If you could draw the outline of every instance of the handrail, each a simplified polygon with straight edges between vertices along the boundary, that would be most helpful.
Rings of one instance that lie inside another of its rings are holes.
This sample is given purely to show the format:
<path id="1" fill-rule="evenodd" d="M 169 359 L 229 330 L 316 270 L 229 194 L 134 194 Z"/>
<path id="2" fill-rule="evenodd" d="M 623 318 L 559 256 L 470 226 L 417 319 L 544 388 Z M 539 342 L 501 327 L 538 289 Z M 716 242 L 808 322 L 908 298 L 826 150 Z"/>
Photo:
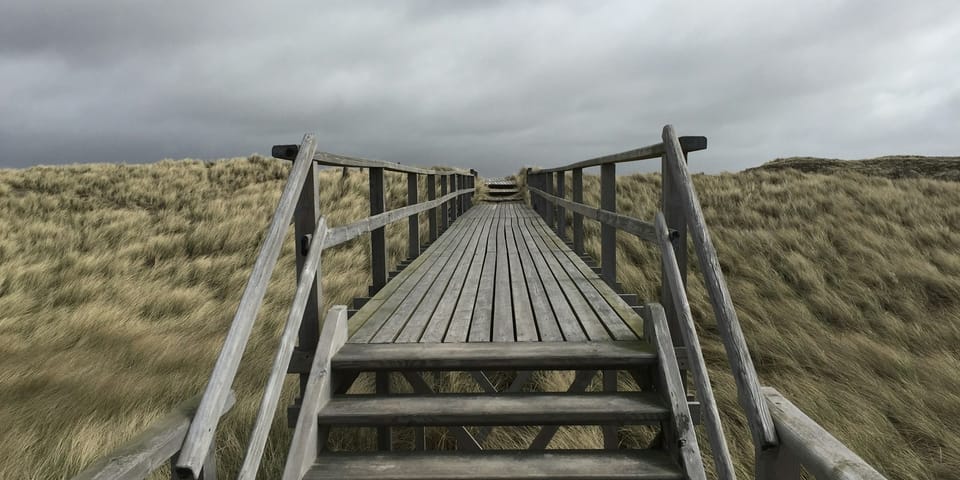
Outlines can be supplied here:
<path id="1" fill-rule="evenodd" d="M 569 164 L 564 166 L 538 170 L 538 173 L 554 173 L 570 170 L 624 162 L 660 158 L 665 152 L 663 142 L 614 154 L 606 155 Z M 684 136 L 679 138 L 684 151 L 695 151 L 707 149 L 707 138 L 702 136 Z"/>
<path id="2" fill-rule="evenodd" d="M 318 164 L 332 166 L 339 166 L 355 168 L 382 168 L 388 171 L 429 175 L 457 174 L 461 175 L 474 176 L 476 172 L 472 170 L 448 167 L 438 168 L 427 168 L 404 165 L 395 162 L 346 156 L 327 152 L 316 152 L 312 159 Z M 292 160 L 298 155 L 299 145 L 289 144 L 291 145 L 275 145 L 272 149 L 272 156 L 279 159 Z"/>
<path id="3" fill-rule="evenodd" d="M 800 478 L 800 465 L 817 479 L 844 480 L 885 480 L 885 477 L 823 428 L 773 388 L 763 387 L 762 392 L 770 409 L 779 436 L 781 455 L 786 455 L 776 467 L 780 470 L 772 473 L 779 474 L 774 478 Z"/>
<path id="4" fill-rule="evenodd" d="M 527 186 L 527 190 L 539 196 L 552 203 L 563 207 L 604 224 L 612 226 L 625 232 L 630 233 L 647 242 L 658 243 L 656 229 L 652 223 L 598 208 L 591 207 L 585 204 L 570 201 L 553 195 L 531 186 Z"/>
<path id="5" fill-rule="evenodd" d="M 776 430 L 767 405 L 762 396 L 759 381 L 722 272 L 714 245 L 710 236 L 700 204 L 684 160 L 683 149 L 671 124 L 663 128 L 666 162 L 682 202 L 701 269 L 727 355 L 737 386 L 739 401 L 746 415 L 755 446 L 761 450 L 777 446 L 778 441 Z"/>
<path id="6" fill-rule="evenodd" d="M 170 413 L 151 424 L 147 429 L 128 442 L 101 458 L 76 475 L 72 480 L 127 480 L 147 477 L 162 465 L 166 463 L 180 451 L 183 441 L 201 398 L 198 395 L 177 405 Z M 231 390 L 219 415 L 224 414 L 234 405 L 235 397 Z M 207 462 L 211 465 L 215 465 L 215 458 L 212 451 L 208 453 Z"/>
<path id="7" fill-rule="evenodd" d="M 176 465 L 177 475 L 198 478 L 203 467 L 203 463 L 214 437 L 219 420 L 219 413 L 236 375 L 242 355 L 245 349 L 267 288 L 268 283 L 279 256 L 283 240 L 286 234 L 305 180 L 312 165 L 312 160 L 316 147 L 315 136 L 308 134 L 303 137 L 304 148 L 299 150 L 250 276 L 200 404 L 192 422 Z"/>
<path id="8" fill-rule="evenodd" d="M 264 390 L 254 427 L 249 440 L 244 460 L 238 476 L 242 480 L 254 480 L 256 476 L 282 390 L 284 380 L 291 357 L 312 289 L 314 278 L 319 278 L 320 261 L 328 231 L 325 220 L 322 216 L 318 222 L 317 227 L 312 237 L 307 256 L 301 271 L 294 297 L 281 337 L 269 378 Z M 318 303 L 322 303 L 322 299 L 318 299 Z"/>
<path id="9" fill-rule="evenodd" d="M 435 199 L 417 203 L 372 216 L 347 225 L 332 228 L 323 246 L 329 248 L 339 245 L 358 237 L 363 234 L 384 226 L 407 218 L 411 215 L 417 214 L 437 207 L 448 201 L 463 195 L 474 192 L 474 187 L 456 191 Z"/>
<path id="10" fill-rule="evenodd" d="M 721 480 L 735 480 L 736 476 L 720 419 L 718 410 L 693 319 L 674 250 L 674 246 L 662 212 L 656 212 L 655 221 L 658 243 L 661 253 L 664 276 L 663 282 L 668 285 L 679 321 L 679 325 L 686 349 L 688 367 L 692 370 L 701 407 L 701 412 L 705 412 L 705 422 L 707 429 L 707 434 L 718 475 Z"/>

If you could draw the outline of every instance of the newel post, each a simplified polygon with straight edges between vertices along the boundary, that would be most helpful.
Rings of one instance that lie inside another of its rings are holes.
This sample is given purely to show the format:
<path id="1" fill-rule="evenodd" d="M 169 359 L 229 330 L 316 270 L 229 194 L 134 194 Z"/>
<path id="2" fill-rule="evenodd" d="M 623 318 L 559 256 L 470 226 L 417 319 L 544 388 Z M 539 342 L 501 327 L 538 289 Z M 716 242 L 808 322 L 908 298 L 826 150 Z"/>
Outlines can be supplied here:
<path id="1" fill-rule="evenodd" d="M 584 238 L 583 215 L 575 212 L 573 214 L 573 249 L 579 255 L 583 255 L 585 251 L 584 248 Z M 582 168 L 575 168 L 572 173 L 572 200 L 577 203 L 583 204 L 583 172 Z"/>
<path id="2" fill-rule="evenodd" d="M 616 278 L 616 227 L 601 223 L 601 276 L 612 288 L 617 289 Z M 616 213 L 616 168 L 614 163 L 601 164 L 601 188 L 600 209 Z"/>
<path id="3" fill-rule="evenodd" d="M 688 264 L 687 243 L 687 222 L 677 180 L 670 165 L 671 161 L 681 161 L 686 162 L 686 152 L 683 152 L 684 157 L 680 159 L 671 159 L 665 154 L 662 158 L 662 189 L 661 208 L 668 228 L 677 232 L 672 239 L 673 248 L 679 269 L 682 283 L 685 290 L 687 283 Z M 668 285 L 664 281 L 661 290 L 661 303 L 664 308 L 670 332 L 675 346 L 683 346 L 684 342 L 680 330 L 678 315 L 672 300 L 672 294 Z M 666 278 L 665 274 L 662 270 L 662 278 Z"/>
<path id="4" fill-rule="evenodd" d="M 408 217 L 408 258 L 415 258 L 419 256 L 420 252 L 419 215 L 415 213 Z M 407 173 L 407 205 L 414 205 L 418 203 L 418 175 L 415 173 Z"/>
<path id="5" fill-rule="evenodd" d="M 319 213 L 319 198 L 317 172 L 317 164 L 311 162 L 294 214 L 294 220 L 296 260 L 296 272 L 298 283 L 309 250 L 311 238 L 316 229 Z M 320 321 L 320 305 L 321 291 L 320 274 L 314 278 L 311 290 L 303 316 L 298 335 L 299 342 L 298 351 L 313 352 L 319 339 Z M 308 374 L 300 374 L 300 385 L 301 397 L 306 386 Z"/>
<path id="6" fill-rule="evenodd" d="M 381 227 L 371 231 L 371 258 L 372 282 L 370 294 L 372 295 L 379 291 L 387 282 L 387 257 L 385 227 Z M 384 170 L 380 167 L 371 167 L 369 171 L 370 210 L 371 216 L 385 212 L 385 195 Z"/>

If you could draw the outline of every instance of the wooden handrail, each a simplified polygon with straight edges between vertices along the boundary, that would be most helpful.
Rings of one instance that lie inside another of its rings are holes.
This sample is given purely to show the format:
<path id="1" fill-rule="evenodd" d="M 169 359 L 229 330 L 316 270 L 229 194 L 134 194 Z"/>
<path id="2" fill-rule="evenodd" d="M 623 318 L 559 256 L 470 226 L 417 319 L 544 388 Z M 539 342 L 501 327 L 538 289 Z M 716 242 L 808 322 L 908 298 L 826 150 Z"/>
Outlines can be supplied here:
<path id="1" fill-rule="evenodd" d="M 553 204 L 559 205 L 574 212 L 595 220 L 601 223 L 612 226 L 619 230 L 632 234 L 647 242 L 657 243 L 656 229 L 652 223 L 640 220 L 635 218 L 593 207 L 561 198 L 547 193 L 535 187 L 527 186 L 527 190 Z"/>
<path id="2" fill-rule="evenodd" d="M 739 401 L 746 415 L 755 446 L 761 450 L 777 446 L 777 434 L 769 411 L 760 391 L 760 384 L 721 269 L 714 245 L 710 236 L 699 201 L 684 160 L 683 148 L 670 124 L 663 128 L 663 138 L 668 165 L 682 202 L 701 269 L 727 355 L 737 386 Z"/>
<path id="3" fill-rule="evenodd" d="M 772 387 L 763 387 L 762 392 L 773 418 L 780 441 L 779 454 L 772 465 L 761 466 L 757 470 L 766 469 L 764 474 L 772 475 L 761 480 L 799 480 L 801 465 L 816 478 L 823 480 L 885 480 L 885 477 L 823 428 Z"/>
<path id="4" fill-rule="evenodd" d="M 331 360 L 347 340 L 348 330 L 346 306 L 338 305 L 331 308 L 323 324 L 321 334 L 312 363 L 308 380 L 303 396 L 303 401 L 287 457 L 282 480 L 300 480 L 316 459 L 318 449 L 324 446 L 318 440 L 318 413 L 329 401 L 333 393 L 331 374 Z"/>
<path id="5" fill-rule="evenodd" d="M 285 376 L 292 356 L 297 337 L 315 278 L 319 277 L 320 260 L 328 230 L 325 220 L 322 216 L 312 237 L 306 259 L 303 266 L 290 310 L 281 336 L 271 372 L 263 393 L 257 417 L 248 444 L 244 460 L 237 478 L 243 480 L 255 480 L 281 393 Z M 320 298 L 317 304 L 323 304 Z"/>
<path id="6" fill-rule="evenodd" d="M 606 155 L 569 164 L 564 166 L 538 170 L 538 173 L 547 173 L 564 172 L 570 170 L 631 161 L 659 158 L 665 153 L 663 142 L 647 146 L 614 154 Z M 702 136 L 684 136 L 679 138 L 684 151 L 695 151 L 707 149 L 707 138 Z"/>
<path id="7" fill-rule="evenodd" d="M 409 216 L 435 208 L 446 202 L 463 195 L 473 192 L 473 187 L 453 192 L 436 199 L 426 201 L 392 210 L 360 220 L 350 224 L 330 229 L 330 233 L 324 244 L 324 248 L 330 248 L 344 243 L 370 231 L 404 219 Z"/>
<path id="8" fill-rule="evenodd" d="M 664 276 L 663 282 L 668 285 L 678 317 L 680 330 L 686 347 L 687 366 L 692 370 L 701 407 L 701 412 L 705 413 L 706 430 L 718 476 L 722 480 L 735 480 L 736 476 L 727 444 L 705 362 L 674 251 L 674 247 L 663 214 L 659 211 L 655 217 L 656 232 L 662 260 Z"/>
<path id="9" fill-rule="evenodd" d="M 170 413 L 153 423 L 142 433 L 92 464 L 75 476 L 72 480 L 127 480 L 147 477 L 163 464 L 167 462 L 180 451 L 185 436 L 202 397 L 198 395 L 179 404 Z M 219 414 L 224 415 L 233 406 L 235 398 L 231 390 Z M 207 463 L 215 468 L 215 456 L 208 453 Z"/>
<path id="10" fill-rule="evenodd" d="M 404 165 L 395 162 L 346 156 L 327 152 L 316 152 L 312 160 L 321 165 L 350 167 L 351 168 L 383 168 L 384 170 L 403 173 L 410 173 L 426 175 L 444 175 L 455 174 L 473 176 L 476 172 L 472 170 L 448 167 L 440 168 L 427 168 Z M 291 145 L 276 145 L 272 147 L 272 156 L 279 159 L 292 160 L 298 155 L 299 145 L 289 144 Z"/>
<path id="11" fill-rule="evenodd" d="M 282 193 L 278 206 L 271 222 L 220 353 L 200 404 L 191 424 L 180 455 L 176 463 L 177 474 L 183 477 L 198 478 L 206 456 L 214 437 L 219 420 L 219 414 L 236 375 L 237 370 L 267 289 L 268 282 L 279 257 L 281 248 L 308 172 L 312 165 L 312 160 L 316 147 L 315 137 L 308 133 L 304 138 Z"/>

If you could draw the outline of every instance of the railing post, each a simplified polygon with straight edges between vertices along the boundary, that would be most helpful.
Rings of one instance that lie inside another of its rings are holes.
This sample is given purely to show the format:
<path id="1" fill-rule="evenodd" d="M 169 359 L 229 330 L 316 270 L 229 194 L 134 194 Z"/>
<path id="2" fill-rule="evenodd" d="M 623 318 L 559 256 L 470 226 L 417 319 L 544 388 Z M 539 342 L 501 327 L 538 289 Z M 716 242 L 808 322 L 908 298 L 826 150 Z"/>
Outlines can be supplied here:
<path id="1" fill-rule="evenodd" d="M 419 215 L 420 214 L 413 214 L 408 219 L 408 258 L 416 258 L 420 253 Z M 407 173 L 407 205 L 414 205 L 418 203 L 418 175 L 415 173 Z"/>
<path id="2" fill-rule="evenodd" d="M 454 215 L 455 219 L 462 215 L 463 209 L 463 196 L 459 195 L 454 198 Z M 459 192 L 462 188 L 463 179 L 462 175 L 458 174 L 453 174 L 453 187 L 452 191 Z"/>
<path id="3" fill-rule="evenodd" d="M 436 241 L 438 236 L 437 225 L 438 208 L 434 207 L 427 212 L 428 214 L 429 241 L 431 244 Z M 436 174 L 429 174 L 427 177 L 427 192 L 428 200 L 434 200 L 437 198 L 436 189 Z"/>
<path id="4" fill-rule="evenodd" d="M 369 293 L 372 295 L 379 291 L 387 282 L 387 257 L 385 227 L 381 227 L 371 231 L 371 257 L 372 285 Z M 384 172 L 383 167 L 371 167 L 369 171 L 370 210 L 371 216 L 385 212 L 385 195 Z"/>
<path id="5" fill-rule="evenodd" d="M 575 212 L 573 214 L 573 249 L 579 255 L 584 255 L 584 244 L 583 215 Z M 583 203 L 583 172 L 582 168 L 575 168 L 572 173 L 572 181 L 573 187 L 572 196 L 572 200 L 577 203 Z"/>
<path id="6" fill-rule="evenodd" d="M 544 198 L 545 217 L 546 223 L 551 229 L 555 227 L 554 204 Z M 553 175 L 549 173 L 542 174 L 543 180 L 543 191 L 548 194 L 552 194 L 553 192 L 552 177 Z"/>
<path id="7" fill-rule="evenodd" d="M 677 231 L 672 240 L 674 253 L 678 266 L 683 287 L 686 291 L 688 266 L 687 243 L 687 220 L 684 212 L 684 208 L 672 169 L 669 167 L 667 155 L 662 155 L 661 160 L 662 164 L 661 171 L 662 193 L 661 208 L 668 228 Z M 661 290 L 661 303 L 664 308 L 671 336 L 675 347 L 683 347 L 684 343 L 680 330 L 678 313 L 672 301 L 672 295 L 669 285 L 663 280 Z M 661 268 L 661 278 L 665 279 L 666 272 Z M 685 372 L 681 371 L 681 376 L 685 379 Z M 682 161 L 686 161 L 686 152 Z"/>
<path id="8" fill-rule="evenodd" d="M 315 232 L 319 213 L 319 199 L 317 175 L 317 165 L 311 161 L 298 201 L 294 214 L 294 218 L 296 261 L 296 274 L 298 282 L 310 247 L 311 235 Z M 319 278 L 315 278 L 311 287 L 311 292 L 303 315 L 298 334 L 299 342 L 298 350 L 306 352 L 313 352 L 319 339 L 320 319 L 320 309 L 319 300 L 321 294 Z M 300 374 L 300 391 L 302 396 L 309 374 Z"/>
<path id="9" fill-rule="evenodd" d="M 558 204 L 556 209 L 557 223 L 557 233 L 561 240 L 566 241 L 566 213 L 564 208 Z M 563 199 L 565 195 L 565 171 L 556 172 L 556 196 Z"/>
<path id="10" fill-rule="evenodd" d="M 617 289 L 616 276 L 616 228 L 606 224 L 601 224 L 601 276 L 612 288 Z M 616 212 L 616 168 L 614 163 L 601 164 L 601 189 L 600 208 L 607 211 Z"/>
<path id="11" fill-rule="evenodd" d="M 448 211 L 448 201 L 441 202 L 440 213 L 440 232 L 442 233 L 447 230 L 449 218 Z M 447 194 L 447 175 L 440 175 L 440 196 L 442 197 Z"/>

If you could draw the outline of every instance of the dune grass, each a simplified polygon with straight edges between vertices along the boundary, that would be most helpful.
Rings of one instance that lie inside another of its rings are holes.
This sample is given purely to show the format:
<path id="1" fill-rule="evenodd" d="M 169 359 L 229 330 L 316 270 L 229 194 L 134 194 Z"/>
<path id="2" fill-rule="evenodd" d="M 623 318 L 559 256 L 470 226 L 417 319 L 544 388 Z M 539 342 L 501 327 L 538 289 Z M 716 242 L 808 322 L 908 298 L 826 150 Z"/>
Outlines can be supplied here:
<path id="1" fill-rule="evenodd" d="M 179 402 L 202 391 L 280 193 L 289 163 L 253 157 L 213 162 L 169 161 L 137 166 L 97 165 L 0 170 L 0 426 L 4 440 L 0 455 L 0 478 L 66 478 L 135 434 Z M 960 478 L 960 233 L 960 185 L 928 179 L 891 180 L 840 171 L 827 175 L 763 170 L 694 178 L 762 382 L 775 387 L 890 478 Z M 294 283 L 292 240 L 286 244 L 234 388 L 239 400 L 218 433 L 221 474 L 232 475 L 238 466 Z M 690 280 L 693 309 L 739 473 L 751 472 L 752 450 L 705 294 L 694 266 Z M 323 254 L 325 304 L 343 303 L 363 294 L 369 281 L 367 243 L 361 239 Z M 321 208 L 333 226 L 368 216 L 367 174 L 355 171 L 344 179 L 338 168 L 321 174 Z M 619 280 L 648 301 L 659 298 L 659 258 L 653 247 L 619 234 Z M 659 195 L 659 178 L 656 174 L 618 177 L 618 210 L 631 216 L 651 218 Z M 289 438 L 281 411 L 265 455 L 264 479 L 279 471 Z M 599 446 L 597 429 L 566 429 L 554 446 Z M 405 256 L 405 221 L 387 228 L 391 264 Z M 404 177 L 387 173 L 388 209 L 403 205 L 407 193 Z M 334 440 L 344 447 L 370 443 L 372 435 L 340 435 Z M 598 225 L 587 220 L 587 250 L 599 254 Z M 599 204 L 597 177 L 585 176 L 587 203 Z M 542 389 L 559 389 L 563 379 L 557 375 L 537 378 Z M 520 440 L 502 433 L 491 441 L 506 447 Z M 450 389 L 466 389 L 468 384 L 452 376 Z M 429 437 L 434 444 L 447 441 L 439 430 Z M 294 390 L 290 382 L 282 405 L 288 404 Z"/>

